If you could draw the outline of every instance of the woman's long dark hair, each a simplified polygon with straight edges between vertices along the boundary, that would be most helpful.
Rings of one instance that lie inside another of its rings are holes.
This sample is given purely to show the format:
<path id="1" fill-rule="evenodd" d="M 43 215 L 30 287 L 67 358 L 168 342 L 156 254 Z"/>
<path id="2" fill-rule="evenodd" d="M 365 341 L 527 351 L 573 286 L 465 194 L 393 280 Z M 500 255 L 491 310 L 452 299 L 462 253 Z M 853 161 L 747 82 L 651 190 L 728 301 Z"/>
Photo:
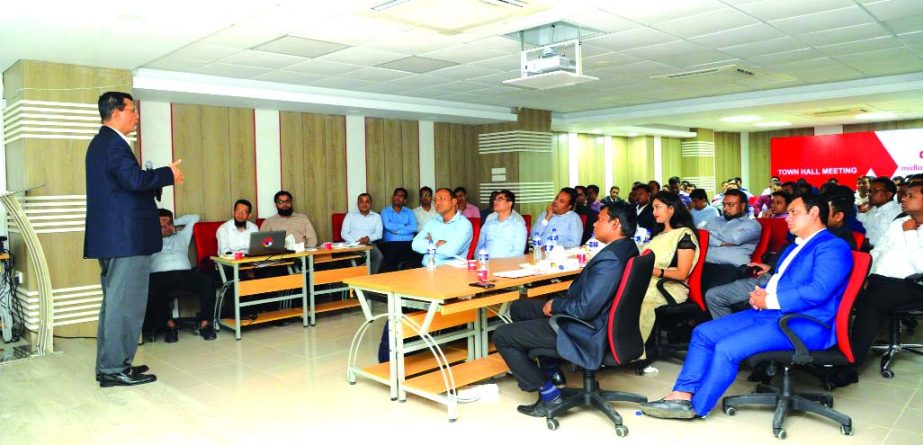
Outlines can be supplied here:
<path id="1" fill-rule="evenodd" d="M 694 223 L 690 213 L 685 205 L 676 193 L 661 190 L 652 197 L 652 202 L 655 200 L 662 202 L 668 206 L 673 207 L 674 211 L 673 215 L 670 219 L 669 223 L 672 229 L 685 227 L 695 230 Z M 665 224 L 656 223 L 657 233 L 661 233 L 665 228 Z"/>

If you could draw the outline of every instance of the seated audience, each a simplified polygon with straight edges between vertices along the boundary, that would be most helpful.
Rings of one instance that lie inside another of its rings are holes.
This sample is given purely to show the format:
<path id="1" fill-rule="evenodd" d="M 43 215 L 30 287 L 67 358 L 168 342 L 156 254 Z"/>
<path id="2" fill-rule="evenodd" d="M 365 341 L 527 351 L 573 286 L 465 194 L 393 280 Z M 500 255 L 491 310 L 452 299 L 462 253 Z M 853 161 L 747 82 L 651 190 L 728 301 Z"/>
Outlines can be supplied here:
<path id="1" fill-rule="evenodd" d="M 491 192 L 488 202 L 485 208 L 479 210 L 480 214 L 479 219 L 480 217 L 480 222 L 481 226 L 483 226 L 488 215 L 494 212 L 493 206 L 495 197 L 500 193 L 496 190 Z"/>
<path id="2" fill-rule="evenodd" d="M 863 207 L 868 203 L 869 199 L 869 193 L 870 183 L 871 177 L 867 176 L 860 176 L 857 180 L 856 190 L 855 195 L 855 205 L 858 207 Z"/>
<path id="3" fill-rule="evenodd" d="M 463 187 L 459 186 L 454 189 L 453 194 L 458 204 L 458 211 L 465 217 L 470 219 L 473 218 L 480 218 L 480 210 L 475 206 L 467 201 L 467 190 Z"/>
<path id="4" fill-rule="evenodd" d="M 598 214 L 602 207 L 602 203 L 599 199 L 599 194 L 600 190 L 598 185 L 592 184 L 587 185 L 587 205 L 591 208 Z"/>
<path id="5" fill-rule="evenodd" d="M 419 193 L 419 199 L 420 205 L 416 208 L 413 209 L 414 214 L 416 221 L 416 225 L 418 230 L 424 226 L 428 219 L 439 215 L 438 214 L 432 204 L 433 192 L 431 188 L 426 186 L 420 188 Z"/>
<path id="6" fill-rule="evenodd" d="M 210 322 L 214 319 L 215 297 L 215 288 L 211 277 L 192 268 L 189 259 L 189 245 L 192 237 L 194 225 L 199 221 L 198 215 L 184 215 L 174 220 L 173 213 L 165 209 L 159 209 L 160 221 L 163 240 L 163 249 L 151 256 L 151 268 L 145 324 L 151 331 L 165 326 L 164 342 L 170 343 L 178 341 L 178 328 L 172 316 L 171 306 L 175 291 L 182 290 L 194 293 L 199 296 L 199 311 L 197 317 L 199 334 L 206 340 L 214 340 L 217 336 Z M 178 233 L 175 225 L 184 226 Z"/>
<path id="7" fill-rule="evenodd" d="M 217 229 L 216 234 L 218 250 L 217 253 L 220 255 L 236 252 L 248 253 L 250 237 L 250 234 L 259 231 L 258 227 L 253 223 L 249 221 L 252 209 L 252 205 L 247 199 L 240 199 L 235 202 L 233 209 L 233 218 L 225 222 Z"/>
<path id="8" fill-rule="evenodd" d="M 876 246 L 881 237 L 887 232 L 891 223 L 901 211 L 899 203 L 894 200 L 898 188 L 888 177 L 878 177 L 871 180 L 870 184 L 868 205 L 860 206 L 858 218 L 865 228 L 868 241 L 872 247 Z"/>
<path id="9" fill-rule="evenodd" d="M 632 193 L 634 197 L 634 203 L 636 207 L 637 222 L 637 226 L 645 228 L 652 237 L 655 235 L 656 223 L 653 216 L 652 209 L 650 205 L 650 199 L 652 195 L 652 188 L 646 184 L 640 184 L 632 189 Z"/>
<path id="10" fill-rule="evenodd" d="M 686 282 L 698 259 L 699 252 L 698 241 L 691 216 L 679 197 L 673 192 L 661 191 L 654 196 L 652 205 L 654 217 L 658 226 L 658 234 L 644 248 L 652 251 L 655 255 L 654 269 L 641 308 L 639 326 L 641 331 L 642 339 L 646 342 L 651 333 L 655 320 L 655 311 L 658 307 L 666 305 L 667 301 L 658 289 L 657 284 L 662 277 Z M 688 298 L 689 288 L 680 283 L 669 281 L 663 286 L 677 303 L 683 302 Z"/>
<path id="11" fill-rule="evenodd" d="M 691 199 L 689 195 L 681 187 L 681 182 L 682 182 L 678 176 L 674 176 L 668 179 L 668 187 L 670 191 L 676 194 L 680 199 L 684 206 L 686 206 L 687 210 L 691 207 Z"/>
<path id="12" fill-rule="evenodd" d="M 721 216 L 719 212 L 715 207 L 708 205 L 707 194 L 704 189 L 694 189 L 690 194 L 692 205 L 690 211 L 695 227 L 700 229 L 710 219 Z"/>
<path id="13" fill-rule="evenodd" d="M 411 243 L 417 230 L 415 214 L 409 208 L 404 207 L 407 197 L 407 191 L 402 187 L 398 187 L 393 192 L 391 205 L 381 209 L 381 220 L 383 228 L 382 242 L 380 244 L 383 256 L 381 267 L 381 272 L 390 272 L 398 269 L 401 264 L 410 265 L 416 257 L 412 255 Z"/>
<path id="14" fill-rule="evenodd" d="M 787 209 L 792 199 L 792 197 L 782 190 L 773 192 L 770 196 L 769 208 L 758 214 L 760 218 L 776 218 L 783 219 L 787 217 Z M 754 210 L 756 210 L 756 206 L 754 206 Z"/>
<path id="15" fill-rule="evenodd" d="M 791 343 L 778 326 L 779 317 L 786 314 L 803 314 L 822 321 L 826 327 L 814 323 L 793 321 L 790 325 L 809 350 L 821 350 L 836 344 L 836 335 L 833 327 L 839 301 L 846 287 L 852 266 L 852 258 L 848 245 L 824 228 L 823 218 L 828 214 L 827 203 L 821 198 L 811 195 L 804 195 L 793 200 L 789 208 L 789 229 L 798 239 L 795 246 L 784 252 L 779 262 L 779 272 L 770 279 L 765 289 L 757 288 L 750 293 L 749 303 L 753 309 L 734 314 L 698 325 L 694 330 L 685 361 L 671 393 L 661 400 L 640 404 L 645 415 L 661 418 L 688 419 L 707 416 L 736 378 L 740 362 L 751 355 L 767 351 L 792 349 Z"/>
<path id="16" fill-rule="evenodd" d="M 723 197 L 724 216 L 714 217 L 706 222 L 703 228 L 710 233 L 709 247 L 703 271 L 702 287 L 703 291 L 736 280 L 739 276 L 738 268 L 750 262 L 750 258 L 760 238 L 761 227 L 758 222 L 746 216 L 748 202 L 744 193 L 729 186 Z"/>
<path id="17" fill-rule="evenodd" d="M 607 321 L 614 294 L 620 282 L 627 261 L 638 254 L 637 247 L 629 236 L 635 232 L 635 212 L 628 204 L 614 203 L 602 208 L 595 229 L 597 237 L 608 245 L 592 258 L 567 290 L 566 296 L 543 301 L 535 299 L 516 300 L 511 304 L 510 313 L 513 323 L 499 326 L 493 337 L 498 351 L 523 391 L 540 393 L 534 404 L 517 406 L 518 412 L 535 417 L 545 417 L 549 409 L 562 403 L 560 390 L 555 386 L 551 377 L 558 368 L 544 359 L 541 367 L 529 357 L 529 351 L 536 349 L 556 349 L 563 358 L 585 369 L 598 369 L 608 351 Z M 556 333 L 548 322 L 552 314 L 567 314 L 586 321 L 593 326 L 589 328 L 573 323 L 562 324 Z"/>
<path id="18" fill-rule="evenodd" d="M 511 257 L 523 255 L 525 251 L 527 233 L 524 218 L 512 208 L 515 203 L 515 195 L 510 191 L 505 189 L 498 192 L 493 201 L 494 212 L 490 214 L 483 220 L 484 224 L 480 232 L 476 252 L 482 248 L 486 248 L 491 259 Z"/>
<path id="19" fill-rule="evenodd" d="M 573 210 L 576 203 L 576 190 L 565 186 L 557 195 L 554 201 L 548 204 L 545 211 L 533 225 L 532 230 L 533 235 L 538 234 L 544 242 L 556 230 L 558 237 L 558 244 L 566 249 L 579 246 L 583 230 L 580 218 Z"/>
<path id="20" fill-rule="evenodd" d="M 617 186 L 612 186 L 609 191 L 609 195 L 602 199 L 601 204 L 603 206 L 616 202 L 620 202 L 625 201 L 619 196 L 620 192 L 620 188 Z"/>
<path id="21" fill-rule="evenodd" d="M 304 243 L 305 247 L 316 247 L 318 243 L 317 235 L 310 220 L 306 215 L 294 212 L 292 194 L 283 190 L 278 192 L 274 196 L 274 200 L 277 210 L 277 215 L 272 216 L 264 220 L 259 231 L 285 231 L 287 235 L 293 235 L 295 243 Z"/>
<path id="22" fill-rule="evenodd" d="M 585 244 L 592 235 L 593 227 L 597 218 L 598 212 L 587 205 L 588 195 L 587 196 L 588 191 L 587 187 L 577 185 L 574 188 L 577 193 L 577 199 L 574 211 L 579 216 L 586 216 L 586 220 L 583 225 L 581 238 L 579 244 L 581 245 Z"/>
<path id="23" fill-rule="evenodd" d="M 765 211 L 770 209 L 772 194 L 778 191 L 782 191 L 781 183 L 777 179 L 771 182 L 768 188 L 764 190 L 765 193 L 760 195 L 752 206 L 752 213 L 756 215 L 760 215 Z"/>
<path id="24" fill-rule="evenodd" d="M 375 243 L 383 237 L 383 226 L 381 216 L 377 213 L 371 210 L 372 204 L 372 197 L 367 193 L 361 193 L 357 199 L 357 209 L 347 213 L 343 221 L 340 235 L 343 240 L 350 243 L 358 242 L 363 245 L 371 246 L 370 257 L 370 270 L 373 275 L 378 272 L 382 263 L 383 255 Z"/>
<path id="25" fill-rule="evenodd" d="M 440 188 L 435 195 L 435 207 L 440 216 L 429 220 L 413 239 L 411 247 L 414 251 L 423 255 L 422 265 L 426 266 L 428 258 L 427 248 L 431 239 L 435 246 L 435 256 L 437 265 L 454 258 L 466 258 L 473 236 L 473 230 L 470 221 L 458 211 L 457 199 L 453 197 L 452 192 L 446 188 Z"/>

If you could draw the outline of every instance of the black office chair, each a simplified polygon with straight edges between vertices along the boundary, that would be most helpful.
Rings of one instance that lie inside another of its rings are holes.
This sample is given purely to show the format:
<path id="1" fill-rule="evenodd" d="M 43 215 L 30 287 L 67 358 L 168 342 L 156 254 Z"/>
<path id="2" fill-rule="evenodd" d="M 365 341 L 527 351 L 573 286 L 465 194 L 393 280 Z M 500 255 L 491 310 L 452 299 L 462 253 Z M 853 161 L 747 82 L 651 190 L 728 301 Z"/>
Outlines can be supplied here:
<path id="1" fill-rule="evenodd" d="M 602 366 L 611 367 L 624 365 L 641 356 L 644 350 L 639 327 L 640 308 L 653 270 L 654 254 L 647 250 L 644 254 L 630 259 L 626 265 L 621 281 L 615 293 L 609 314 L 608 327 L 609 349 L 611 353 L 605 356 Z M 596 376 L 597 369 L 585 369 L 583 378 L 584 384 L 583 388 L 562 388 L 563 403 L 549 411 L 546 418 L 546 424 L 549 429 L 555 430 L 559 427 L 558 415 L 578 406 L 589 406 L 601 411 L 614 423 L 617 436 L 622 437 L 628 435 L 628 429 L 623 425 L 621 416 L 608 402 L 625 401 L 637 403 L 646 402 L 647 398 L 643 395 L 618 391 L 609 391 L 600 389 Z M 551 324 L 556 333 L 561 323 L 581 323 L 592 328 L 589 322 L 563 314 L 558 314 L 551 317 Z M 556 349 L 538 349 L 530 351 L 530 358 L 537 359 L 541 357 L 561 358 Z"/>
<path id="2" fill-rule="evenodd" d="M 723 411 L 730 416 L 735 415 L 738 407 L 746 405 L 767 406 L 776 408 L 772 424 L 774 436 L 783 440 L 787 434 L 782 425 L 789 410 L 801 411 L 814 413 L 838 422 L 843 435 L 853 435 L 851 418 L 843 413 L 833 410 L 833 397 L 828 393 L 794 393 L 791 368 L 797 366 L 844 366 L 855 362 L 850 337 L 851 312 L 858 294 L 868 273 L 871 260 L 869 254 L 853 251 L 854 264 L 847 287 L 841 299 L 835 320 L 837 344 L 825 350 L 817 351 L 809 351 L 798 336 L 789 328 L 788 323 L 793 319 L 804 319 L 830 328 L 818 320 L 802 314 L 788 314 L 781 317 L 778 323 L 783 332 L 792 344 L 794 350 L 772 351 L 755 354 L 745 360 L 752 366 L 764 362 L 772 362 L 783 367 L 782 386 L 779 390 L 767 385 L 758 385 L 756 391 L 750 394 L 728 396 L 723 399 Z"/>
<path id="3" fill-rule="evenodd" d="M 923 344 L 902 342 L 902 331 L 906 326 L 906 333 L 912 335 L 917 324 L 916 315 L 923 310 L 923 297 L 920 301 L 893 309 L 889 316 L 889 339 L 887 344 L 880 344 L 872 346 L 874 350 L 884 351 L 880 364 L 880 372 L 882 376 L 889 379 L 896 376 L 891 367 L 896 355 L 903 352 L 909 352 L 923 356 Z M 908 275 L 905 280 L 912 286 L 918 286 L 923 295 L 923 274 Z"/>

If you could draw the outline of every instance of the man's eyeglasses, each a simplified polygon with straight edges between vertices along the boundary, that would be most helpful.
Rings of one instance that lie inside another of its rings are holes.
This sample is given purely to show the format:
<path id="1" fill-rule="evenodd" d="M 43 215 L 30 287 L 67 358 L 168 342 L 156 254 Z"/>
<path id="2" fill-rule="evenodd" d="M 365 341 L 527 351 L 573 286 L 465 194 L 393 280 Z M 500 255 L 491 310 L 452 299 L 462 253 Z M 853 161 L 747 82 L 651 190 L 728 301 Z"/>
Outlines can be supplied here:
<path id="1" fill-rule="evenodd" d="M 503 196 L 498 196 L 493 199 L 496 201 L 510 201 L 507 197 Z"/>
<path id="2" fill-rule="evenodd" d="M 290 205 L 292 201 L 290 200 L 277 200 L 274 202 L 278 205 L 283 205 L 288 204 Z"/>
<path id="3" fill-rule="evenodd" d="M 869 193 L 886 193 L 887 191 L 888 190 L 882 189 L 869 189 Z"/>

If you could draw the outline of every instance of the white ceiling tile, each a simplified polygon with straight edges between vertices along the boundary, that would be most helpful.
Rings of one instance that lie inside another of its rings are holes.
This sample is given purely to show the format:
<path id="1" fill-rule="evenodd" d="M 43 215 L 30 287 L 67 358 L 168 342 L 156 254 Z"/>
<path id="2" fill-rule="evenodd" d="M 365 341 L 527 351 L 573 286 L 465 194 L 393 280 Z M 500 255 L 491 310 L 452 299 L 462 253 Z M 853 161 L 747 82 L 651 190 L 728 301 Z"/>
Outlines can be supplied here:
<path id="1" fill-rule="evenodd" d="M 344 77 L 355 79 L 373 81 L 388 81 L 410 76 L 412 73 L 381 68 L 370 67 L 354 71 L 352 71 L 342 75 Z"/>
<path id="2" fill-rule="evenodd" d="M 407 57 L 409 55 L 398 53 L 378 50 L 362 47 L 353 47 L 324 55 L 318 58 L 321 60 L 370 66 L 381 64 Z"/>
<path id="3" fill-rule="evenodd" d="M 285 4 L 281 4 L 237 23 L 235 25 L 256 30 L 289 32 L 303 27 L 307 21 L 321 23 L 326 19 L 342 11 L 336 6 L 336 2 L 289 2 Z"/>
<path id="4" fill-rule="evenodd" d="M 306 61 L 307 58 L 274 53 L 256 50 L 246 50 L 224 58 L 219 61 L 220 63 L 277 69 L 282 68 Z"/>
<path id="5" fill-rule="evenodd" d="M 502 36 L 492 36 L 490 37 L 477 39 L 472 41 L 464 42 L 470 46 L 480 48 L 487 48 L 494 51 L 502 53 L 519 53 L 521 48 L 520 42 L 518 40 Z"/>
<path id="6" fill-rule="evenodd" d="M 157 69 L 170 71 L 185 72 L 191 72 L 207 64 L 207 62 L 196 61 L 173 56 L 168 56 L 144 65 L 145 68 Z"/>
<path id="7" fill-rule="evenodd" d="M 631 64 L 615 66 L 599 70 L 604 72 L 620 74 L 629 74 L 651 76 L 671 73 L 676 71 L 676 68 L 670 66 L 655 62 L 644 61 L 642 62 Z"/>
<path id="8" fill-rule="evenodd" d="M 171 53 L 170 56 L 191 60 L 207 62 L 213 62 L 222 58 L 241 52 L 242 49 L 201 43 L 193 43 L 177 50 Z"/>
<path id="9" fill-rule="evenodd" d="M 812 48 L 802 48 L 796 50 L 780 52 L 779 53 L 765 54 L 748 57 L 747 60 L 748 60 L 761 65 L 773 65 L 781 63 L 817 59 L 825 57 L 826 55 Z"/>
<path id="10" fill-rule="evenodd" d="M 579 26 L 592 28 L 609 33 L 623 31 L 633 29 L 640 26 L 636 23 L 622 18 L 602 10 L 598 10 L 590 12 L 584 13 L 565 18 L 567 22 L 575 24 Z"/>
<path id="11" fill-rule="evenodd" d="M 628 49 L 620 51 L 621 53 L 636 57 L 643 59 L 659 59 L 679 56 L 690 53 L 705 52 L 706 48 L 702 46 L 682 40 L 679 40 L 670 42 L 643 47 Z"/>
<path id="12" fill-rule="evenodd" d="M 313 82 L 326 77 L 322 75 L 301 73 L 281 70 L 277 70 L 253 77 L 254 80 L 302 85 L 309 85 Z"/>
<path id="13" fill-rule="evenodd" d="M 736 59 L 735 57 L 715 51 L 701 51 L 697 52 L 691 52 L 668 57 L 663 57 L 655 59 L 657 62 L 679 68 L 688 68 L 705 64 L 725 62 L 729 64 Z"/>
<path id="14" fill-rule="evenodd" d="M 420 54 L 422 56 L 442 60 L 450 61 L 462 64 L 483 60 L 504 55 L 504 51 L 499 51 L 489 48 L 465 44 Z"/>
<path id="15" fill-rule="evenodd" d="M 584 70 L 597 69 L 615 65 L 635 63 L 643 61 L 641 58 L 618 52 L 610 52 L 597 56 L 585 57 L 583 59 L 583 66 Z"/>
<path id="16" fill-rule="evenodd" d="M 491 69 L 469 65 L 460 65 L 446 68 L 430 72 L 431 76 L 447 79 L 454 81 L 465 80 L 471 79 L 488 75 L 496 74 L 500 71 Z"/>
<path id="17" fill-rule="evenodd" d="M 851 54 L 883 49 L 898 47 L 902 46 L 903 42 L 896 38 L 890 37 L 883 37 L 866 40 L 862 40 L 831 45 L 817 47 L 818 50 L 830 56 L 843 56 Z"/>
<path id="18" fill-rule="evenodd" d="M 883 23 L 887 29 L 896 34 L 914 32 L 923 30 L 923 15 L 909 16 L 911 17 L 900 18 L 884 21 Z"/>
<path id="19" fill-rule="evenodd" d="M 919 0 L 886 0 L 884 1 L 877 1 L 864 4 L 864 7 L 877 19 L 883 21 L 923 14 L 923 7 Z"/>
<path id="20" fill-rule="evenodd" d="M 486 84 L 502 84 L 502 81 L 520 77 L 520 70 L 511 70 L 509 71 L 498 72 L 493 74 L 467 79 L 468 80 Z"/>
<path id="21" fill-rule="evenodd" d="M 250 78 L 273 71 L 271 69 L 219 63 L 213 63 L 195 70 L 196 73 L 226 77 L 245 78 Z"/>
<path id="22" fill-rule="evenodd" d="M 357 45 L 377 39 L 381 39 L 395 35 L 399 35 L 406 30 L 406 27 L 400 26 L 392 22 L 384 21 L 351 14 L 344 14 L 326 19 L 315 21 L 298 30 L 289 32 L 290 35 L 351 45 Z"/>
<path id="23" fill-rule="evenodd" d="M 720 9 L 725 6 L 715 0 L 671 0 L 668 6 L 656 1 L 640 2 L 632 0 L 615 0 L 596 4 L 599 8 L 630 20 L 649 25 L 655 23 Z"/>
<path id="24" fill-rule="evenodd" d="M 854 2 L 850 0 L 762 0 L 764 1 L 736 5 L 737 8 L 759 19 L 768 21 L 781 19 L 846 7 L 855 6 Z"/>
<path id="25" fill-rule="evenodd" d="M 638 28 L 636 29 L 614 33 L 600 37 L 587 40 L 586 43 L 612 51 L 619 51 L 627 49 L 647 46 L 679 40 L 678 39 L 663 32 L 649 28 Z"/>
<path id="26" fill-rule="evenodd" d="M 457 44 L 459 39 L 450 37 L 434 32 L 418 30 L 410 30 L 380 38 L 377 38 L 362 45 L 368 48 L 414 55 L 432 51 Z"/>
<path id="27" fill-rule="evenodd" d="M 348 46 L 342 44 L 298 37 L 290 36 L 285 36 L 265 43 L 254 48 L 259 50 L 276 53 L 303 57 L 312 58 L 347 48 Z"/>
<path id="28" fill-rule="evenodd" d="M 798 39 L 804 43 L 813 46 L 830 45 L 845 42 L 882 37 L 892 35 L 876 22 L 870 22 L 864 24 L 798 35 Z"/>
<path id="29" fill-rule="evenodd" d="M 478 67 L 491 69 L 495 70 L 504 71 L 521 67 L 521 58 L 519 54 L 510 54 L 508 55 L 500 56 L 471 63 L 468 65 Z"/>
<path id="30" fill-rule="evenodd" d="M 839 66 L 834 70 L 823 67 L 800 70 L 796 70 L 790 71 L 790 74 L 807 83 L 811 84 L 833 82 L 838 81 L 859 79 L 865 77 L 862 73 L 852 68 Z"/>
<path id="31" fill-rule="evenodd" d="M 238 26 L 230 26 L 199 41 L 205 43 L 245 49 L 253 47 L 280 37 L 284 35 L 283 31 L 275 30 L 261 30 L 246 28 Z"/>
<path id="32" fill-rule="evenodd" d="M 377 67 L 419 74 L 428 72 L 456 65 L 454 62 L 440 60 L 416 56 L 409 57 L 378 65 Z"/>
<path id="33" fill-rule="evenodd" d="M 315 60 L 309 60 L 286 68 L 287 71 L 293 71 L 311 74 L 334 75 L 338 75 L 363 68 L 360 66 L 326 61 L 314 59 Z"/>
<path id="34" fill-rule="evenodd" d="M 680 18 L 664 22 L 655 23 L 653 27 L 668 33 L 679 37 L 688 38 L 709 34 L 730 29 L 742 27 L 757 23 L 757 20 L 741 12 L 728 8 L 726 8 Z"/>
<path id="35" fill-rule="evenodd" d="M 813 32 L 839 28 L 873 22 L 874 20 L 866 11 L 856 5 L 851 7 L 803 15 L 774 21 L 773 20 L 770 24 L 785 32 L 793 34 L 803 34 Z"/>
<path id="36" fill-rule="evenodd" d="M 897 38 L 909 45 L 916 45 L 923 44 L 923 31 L 907 33 L 897 35 Z"/>
<path id="37" fill-rule="evenodd" d="M 689 40 L 695 43 L 712 48 L 719 48 L 745 44 L 780 38 L 785 36 L 785 34 L 774 28 L 766 24 L 761 23 L 727 30 L 691 38 Z"/>
<path id="38" fill-rule="evenodd" d="M 374 84 L 374 82 L 347 78 L 340 76 L 333 76 L 313 82 L 311 86 L 326 88 L 349 90 Z"/>
<path id="39" fill-rule="evenodd" d="M 803 48 L 803 44 L 791 37 L 784 37 L 782 38 L 774 39 L 758 42 L 750 43 L 742 45 L 721 48 L 720 51 L 742 58 L 746 58 L 758 55 L 769 54 L 795 50 Z"/>
<path id="40" fill-rule="evenodd" d="M 841 62 L 866 74 L 875 76 L 905 73 L 912 72 L 923 71 L 923 61 L 920 57 L 909 50 L 904 48 L 889 48 L 844 56 L 836 58 Z"/>

